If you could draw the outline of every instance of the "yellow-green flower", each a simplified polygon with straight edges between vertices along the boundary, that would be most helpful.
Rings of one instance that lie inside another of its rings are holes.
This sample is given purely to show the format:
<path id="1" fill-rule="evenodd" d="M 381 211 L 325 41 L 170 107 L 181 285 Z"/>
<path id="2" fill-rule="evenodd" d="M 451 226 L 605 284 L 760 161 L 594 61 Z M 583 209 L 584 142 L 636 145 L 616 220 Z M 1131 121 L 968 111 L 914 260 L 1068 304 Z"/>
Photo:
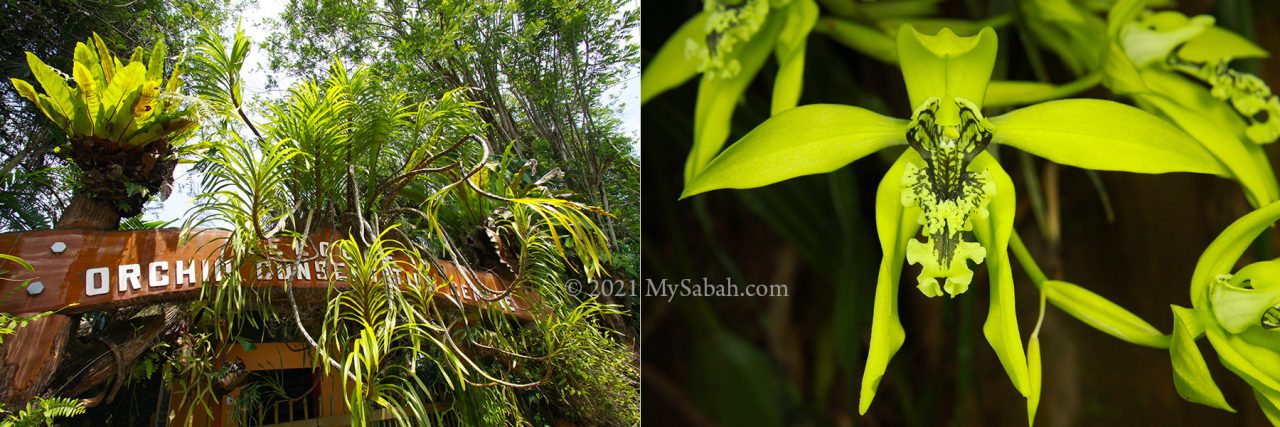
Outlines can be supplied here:
<path id="1" fill-rule="evenodd" d="M 1206 363 L 1195 342 L 1201 336 L 1206 336 L 1224 366 L 1248 383 L 1253 389 L 1258 404 L 1273 424 L 1280 424 L 1280 328 L 1280 263 L 1280 259 L 1253 263 L 1232 273 L 1234 266 L 1258 235 L 1272 226 L 1280 217 L 1280 202 L 1275 202 L 1243 217 L 1227 228 L 1205 251 L 1197 263 L 1191 282 L 1192 308 L 1171 305 L 1175 319 L 1170 351 L 1177 391 L 1186 400 L 1234 412 L 1211 377 Z"/>
<path id="2" fill-rule="evenodd" d="M 900 145 L 909 145 L 882 179 L 876 195 L 876 225 L 883 253 L 874 306 L 871 344 L 862 386 L 860 411 L 866 412 L 888 364 L 906 337 L 897 315 L 898 285 L 904 262 L 921 265 L 917 286 L 926 296 L 958 295 L 966 291 L 974 275 L 970 264 L 987 263 L 991 289 L 990 309 L 983 331 L 1016 388 L 1031 399 L 1028 409 L 1033 413 L 1038 394 L 1038 356 L 1028 361 L 1017 325 L 1008 248 L 1013 228 L 1016 192 L 1007 173 L 985 149 L 992 143 L 1012 146 L 1059 163 L 1093 169 L 1148 173 L 1191 172 L 1227 175 L 1218 162 L 1195 141 L 1167 123 L 1136 108 L 1108 101 L 1083 99 L 1054 101 L 1031 106 L 988 119 L 980 112 L 996 57 L 997 34 L 989 27 L 967 38 L 944 28 L 935 35 L 921 34 L 908 24 L 898 31 L 897 52 L 913 111 L 910 121 L 889 117 L 857 107 L 841 105 L 805 105 L 778 113 L 723 151 L 687 182 L 683 198 L 715 189 L 759 187 L 803 175 L 831 172 L 873 152 Z M 914 238 L 923 231 L 924 241 Z"/>
<path id="3" fill-rule="evenodd" d="M 1246 196 L 1255 207 L 1280 199 L 1280 187 L 1264 151 L 1258 145 L 1275 141 L 1280 134 L 1280 101 L 1263 81 L 1254 76 L 1231 69 L 1228 65 L 1234 59 L 1262 57 L 1268 53 L 1246 39 L 1215 25 L 1214 17 L 1205 15 L 1189 17 L 1174 11 L 1153 12 L 1140 9 L 1123 9 L 1118 5 L 1109 16 L 1113 43 L 1123 53 L 1108 56 L 1106 85 L 1114 92 L 1131 95 L 1139 107 L 1165 117 L 1198 140 L 1231 174 L 1244 188 Z"/>

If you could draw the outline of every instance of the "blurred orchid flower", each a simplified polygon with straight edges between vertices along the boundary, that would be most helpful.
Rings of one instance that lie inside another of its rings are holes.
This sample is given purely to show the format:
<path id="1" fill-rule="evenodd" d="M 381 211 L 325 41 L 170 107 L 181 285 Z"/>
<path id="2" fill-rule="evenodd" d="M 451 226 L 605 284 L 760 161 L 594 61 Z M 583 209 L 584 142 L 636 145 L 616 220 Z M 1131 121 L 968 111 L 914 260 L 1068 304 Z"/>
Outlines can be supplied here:
<path id="1" fill-rule="evenodd" d="M 752 82 L 771 52 L 777 58 L 779 69 L 774 84 L 772 103 L 773 115 L 793 107 L 798 103 L 802 88 L 807 38 L 818 18 L 818 8 L 814 0 L 704 0 L 704 10 L 685 23 L 659 50 L 643 73 L 641 81 L 641 104 L 701 74 L 695 116 L 693 147 L 686 164 L 686 179 L 695 175 L 721 150 L 729 135 L 734 108 L 748 85 Z"/>
<path id="2" fill-rule="evenodd" d="M 1238 260 L 1258 236 L 1280 218 L 1280 202 L 1274 202 L 1243 217 L 1227 228 L 1205 251 L 1197 263 L 1191 282 L 1192 308 L 1171 305 L 1175 320 L 1170 352 L 1174 373 L 1175 386 L 1179 394 L 1189 401 L 1233 412 L 1212 378 L 1204 359 L 1195 343 L 1199 337 L 1206 336 L 1225 367 L 1247 382 L 1254 390 L 1256 400 L 1271 423 L 1280 425 L 1280 300 L 1280 259 L 1253 263 L 1231 274 Z"/>
<path id="3" fill-rule="evenodd" d="M 1109 32 L 1121 53 L 1108 56 L 1104 84 L 1115 93 L 1130 95 L 1139 107 L 1166 118 L 1194 137 L 1219 160 L 1244 189 L 1246 196 L 1256 208 L 1280 199 L 1280 189 L 1269 161 L 1259 144 L 1274 142 L 1280 135 L 1280 101 L 1263 81 L 1255 76 L 1231 69 L 1228 65 L 1233 59 L 1265 57 L 1267 52 L 1243 37 L 1214 25 L 1214 18 L 1206 15 L 1191 17 L 1172 11 L 1153 12 L 1144 10 L 1141 1 L 1118 2 L 1109 17 Z"/>

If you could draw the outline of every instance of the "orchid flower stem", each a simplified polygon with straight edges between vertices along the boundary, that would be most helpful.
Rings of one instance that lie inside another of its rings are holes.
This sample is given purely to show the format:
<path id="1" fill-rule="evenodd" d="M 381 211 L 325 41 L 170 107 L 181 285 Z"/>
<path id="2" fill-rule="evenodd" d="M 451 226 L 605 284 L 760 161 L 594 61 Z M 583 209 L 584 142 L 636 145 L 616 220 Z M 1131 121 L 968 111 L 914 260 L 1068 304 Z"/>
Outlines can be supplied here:
<path id="1" fill-rule="evenodd" d="M 1040 184 L 1039 174 L 1032 156 L 1025 152 L 1019 152 L 1019 159 L 1026 190 L 1029 196 L 1030 203 L 1041 235 L 1045 236 L 1049 236 L 1048 225 L 1043 188 Z"/>
<path id="2" fill-rule="evenodd" d="M 1085 169 L 1084 171 L 1097 191 L 1098 195 L 1109 225 L 1115 222 L 1115 213 L 1108 192 L 1097 171 L 1089 169 Z"/>
<path id="3" fill-rule="evenodd" d="M 1032 337 L 1038 337 L 1042 327 L 1045 315 L 1047 302 L 1047 294 L 1042 287 L 1039 296 L 1039 309 L 1037 322 L 1031 334 Z"/>
<path id="4" fill-rule="evenodd" d="M 1051 266 L 1055 270 L 1060 270 L 1060 262 L 1058 254 L 1061 238 L 1061 208 L 1059 186 L 1060 166 L 1056 163 L 1048 162 L 1042 170 L 1042 183 L 1044 187 L 1045 207 L 1047 238 L 1053 257 Z M 1056 271 L 1055 276 L 1061 279 L 1061 271 Z"/>
<path id="5" fill-rule="evenodd" d="M 1041 288 L 1044 282 L 1048 280 L 1047 278 L 1027 249 L 1016 230 L 1011 234 L 1010 243 L 1010 248 L 1023 269 L 1037 287 Z"/>

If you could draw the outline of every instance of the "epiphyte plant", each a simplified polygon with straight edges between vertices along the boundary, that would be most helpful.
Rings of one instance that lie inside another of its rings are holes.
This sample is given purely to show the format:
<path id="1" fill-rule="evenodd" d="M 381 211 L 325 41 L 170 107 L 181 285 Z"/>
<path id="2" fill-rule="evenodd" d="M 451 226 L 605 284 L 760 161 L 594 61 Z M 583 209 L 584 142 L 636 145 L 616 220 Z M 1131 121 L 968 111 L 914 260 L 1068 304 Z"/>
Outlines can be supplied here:
<path id="1" fill-rule="evenodd" d="M 1160 119 L 1133 107 L 1105 100 L 1076 99 L 1045 102 L 986 119 L 981 110 L 995 61 L 998 44 L 995 31 L 988 27 L 971 36 L 960 36 L 945 28 L 934 35 L 922 34 L 909 24 L 901 26 L 895 46 L 913 111 L 910 121 L 889 117 L 858 107 L 826 104 L 805 105 L 777 113 L 719 154 L 686 182 L 683 198 L 718 189 L 760 187 L 798 176 L 831 172 L 872 153 L 900 145 L 908 145 L 883 178 L 876 194 L 876 226 L 883 253 L 874 303 L 870 349 L 863 375 L 859 411 L 866 413 L 890 360 L 903 343 L 906 335 L 897 315 L 898 282 L 904 262 L 921 265 L 917 288 L 927 296 L 958 295 L 967 291 L 973 275 L 969 262 L 988 264 L 991 304 L 982 330 L 1016 389 L 1028 399 L 1029 418 L 1033 420 L 1039 397 L 1039 345 L 1034 333 L 1025 352 L 1017 323 L 1008 248 L 1013 231 L 1015 192 L 1011 179 L 987 148 L 1005 144 L 1058 163 L 1090 169 L 1146 173 L 1191 172 L 1229 176 L 1228 171 L 1192 138 Z M 913 239 L 922 230 L 926 240 Z M 976 242 L 965 239 L 971 233 Z"/>

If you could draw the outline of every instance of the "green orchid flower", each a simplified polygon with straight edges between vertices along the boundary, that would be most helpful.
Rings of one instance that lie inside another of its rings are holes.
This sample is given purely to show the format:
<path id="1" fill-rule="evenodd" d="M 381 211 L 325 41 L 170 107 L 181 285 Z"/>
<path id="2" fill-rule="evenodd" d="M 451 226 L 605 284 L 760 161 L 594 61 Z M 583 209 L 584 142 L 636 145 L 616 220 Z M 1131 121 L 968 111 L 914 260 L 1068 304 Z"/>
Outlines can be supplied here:
<path id="1" fill-rule="evenodd" d="M 991 303 L 983 332 L 1019 393 L 1029 397 L 1029 410 L 1033 415 L 1039 387 L 1038 345 L 1029 365 L 1017 324 L 1009 251 L 1016 195 L 1012 180 L 986 148 L 994 143 L 1008 145 L 1062 164 L 1092 169 L 1146 173 L 1191 172 L 1227 175 L 1219 163 L 1190 137 L 1161 120 L 1136 108 L 1109 101 L 1081 99 L 1054 101 L 1028 107 L 987 119 L 980 110 L 997 55 L 997 37 L 989 26 L 966 38 L 944 28 L 935 35 L 920 34 L 912 25 L 903 25 L 897 36 L 897 52 L 913 111 L 910 121 L 888 117 L 854 106 L 818 104 L 796 107 L 773 116 L 724 151 L 687 182 L 682 198 L 717 189 L 759 187 L 803 175 L 831 172 L 876 151 L 900 145 L 909 145 L 881 180 L 876 197 L 876 225 L 883 252 L 874 305 L 871 343 L 862 385 L 860 411 L 866 412 L 891 358 L 906 338 L 897 314 L 898 285 L 904 262 L 921 265 L 916 287 L 928 297 L 963 294 L 973 278 L 972 264 L 987 263 Z M 923 231 L 923 242 L 914 238 Z"/>
<path id="2" fill-rule="evenodd" d="M 1255 239 L 1280 219 L 1280 202 L 1275 202 L 1242 217 L 1226 229 L 1205 251 L 1197 263 L 1190 286 L 1192 308 L 1171 305 L 1175 321 L 1170 351 L 1176 390 L 1186 400 L 1229 411 L 1234 412 L 1213 380 L 1195 341 L 1202 336 L 1206 336 L 1225 367 L 1247 382 L 1253 389 L 1257 402 L 1272 424 L 1280 425 L 1280 259 L 1253 263 L 1233 273 L 1233 267 Z"/>
<path id="3" fill-rule="evenodd" d="M 704 10 L 684 24 L 659 50 L 643 73 L 641 83 L 641 104 L 662 93 L 678 86 L 695 76 L 701 75 L 698 89 L 693 146 L 686 165 L 686 178 L 696 175 L 720 150 L 729 137 L 731 121 L 736 104 L 772 52 L 778 61 L 779 70 L 775 79 L 772 100 L 773 115 L 791 108 L 798 103 L 802 88 L 807 38 L 817 20 L 818 8 L 814 0 L 704 0 Z"/>
<path id="4" fill-rule="evenodd" d="M 1143 1 L 1125 1 L 1117 4 L 1110 16 L 1109 31 L 1120 53 L 1108 56 L 1106 86 L 1114 92 L 1130 95 L 1139 107 L 1164 117 L 1195 138 L 1220 161 L 1245 190 L 1246 196 L 1253 206 L 1263 206 L 1280 198 L 1280 189 L 1269 161 L 1259 144 L 1270 143 L 1280 137 L 1280 101 L 1260 78 L 1231 69 L 1228 65 L 1232 59 L 1266 57 L 1267 52 L 1241 36 L 1215 26 L 1213 17 L 1205 15 L 1189 17 L 1173 11 L 1153 12 L 1142 9 Z"/>

